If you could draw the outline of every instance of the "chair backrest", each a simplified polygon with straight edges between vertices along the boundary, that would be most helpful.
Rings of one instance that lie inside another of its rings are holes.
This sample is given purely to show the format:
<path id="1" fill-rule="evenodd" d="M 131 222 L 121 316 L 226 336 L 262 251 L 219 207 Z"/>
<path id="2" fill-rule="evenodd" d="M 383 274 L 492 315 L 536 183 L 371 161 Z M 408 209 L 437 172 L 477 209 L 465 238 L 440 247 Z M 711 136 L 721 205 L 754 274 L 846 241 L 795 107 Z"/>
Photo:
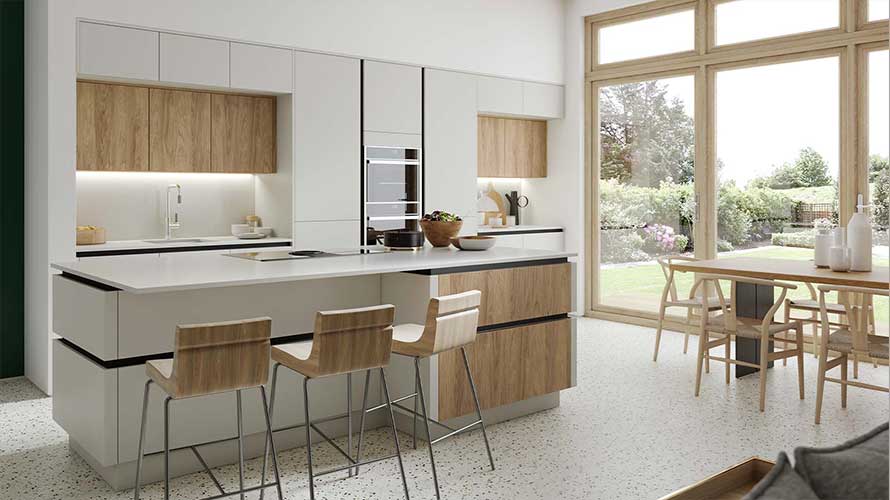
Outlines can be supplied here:
<path id="1" fill-rule="evenodd" d="M 826 301 L 826 294 L 833 292 L 838 292 L 838 303 L 844 307 L 846 313 L 847 327 L 850 332 L 853 350 L 868 353 L 869 348 L 868 335 L 871 314 L 873 306 L 873 296 L 890 297 L 890 289 L 877 289 L 832 285 L 822 285 L 818 287 L 820 294 L 819 299 L 821 312 L 823 332 L 829 332 L 829 326 Z M 823 339 L 829 337 L 823 333 Z"/>
<path id="2" fill-rule="evenodd" d="M 318 376 L 328 376 L 387 366 L 392 348 L 392 327 L 395 309 L 393 305 L 382 305 L 370 307 L 344 310 L 318 312 L 316 316 L 313 343 L 310 359 L 317 363 Z"/>
<path id="3" fill-rule="evenodd" d="M 658 262 L 665 277 L 667 290 L 669 291 L 671 301 L 675 301 L 679 298 L 674 280 L 674 271 L 671 267 L 672 262 L 677 261 L 684 261 L 688 262 L 699 260 L 693 257 L 679 255 L 671 255 L 665 256 L 657 257 L 656 261 Z M 667 299 L 666 295 L 663 300 Z"/>
<path id="4" fill-rule="evenodd" d="M 271 347 L 271 318 L 264 317 L 227 322 L 186 325 L 177 325 L 173 365 L 171 377 L 178 397 L 186 397 L 260 386 L 267 382 Z"/>
<path id="5" fill-rule="evenodd" d="M 765 314 L 761 322 L 761 327 L 765 333 L 772 322 L 777 311 L 783 304 L 789 290 L 797 289 L 796 285 L 780 281 L 728 275 L 710 274 L 703 274 L 698 277 L 696 288 L 702 283 L 712 282 L 716 291 L 718 302 L 714 305 L 720 305 L 723 313 L 729 318 L 728 328 L 734 329 L 736 325 L 736 320 L 738 293 L 738 283 L 776 287 L 780 290 L 779 296 L 774 298 L 773 304 Z M 719 284 L 720 280 L 731 281 L 731 292 L 730 303 L 727 304 Z M 706 294 L 703 299 L 703 306 L 706 310 L 711 303 L 709 298 Z"/>
<path id="6" fill-rule="evenodd" d="M 477 332 L 481 294 L 480 290 L 471 290 L 465 292 L 434 298 L 429 303 L 424 330 L 421 340 L 421 345 L 429 349 L 432 354 L 439 353 L 474 342 Z"/>

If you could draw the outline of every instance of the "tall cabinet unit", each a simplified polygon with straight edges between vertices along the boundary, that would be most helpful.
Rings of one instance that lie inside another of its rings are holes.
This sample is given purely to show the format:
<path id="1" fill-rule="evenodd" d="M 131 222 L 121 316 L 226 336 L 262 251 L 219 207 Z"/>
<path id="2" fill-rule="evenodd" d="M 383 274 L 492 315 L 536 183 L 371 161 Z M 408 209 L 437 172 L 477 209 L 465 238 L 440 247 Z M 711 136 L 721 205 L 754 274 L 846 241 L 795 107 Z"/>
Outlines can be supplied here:
<path id="1" fill-rule="evenodd" d="M 424 147 L 425 173 L 425 211 L 442 210 L 458 214 L 465 220 L 460 234 L 475 234 L 478 222 L 476 216 L 476 198 L 477 157 L 476 78 L 472 75 L 447 71 L 427 69 L 424 74 Z"/>
<path id="2" fill-rule="evenodd" d="M 294 83 L 294 227 L 293 238 L 295 247 L 309 248 L 354 247 L 360 243 L 361 163 L 361 64 L 359 59 L 296 51 L 294 55 L 295 78 Z"/>

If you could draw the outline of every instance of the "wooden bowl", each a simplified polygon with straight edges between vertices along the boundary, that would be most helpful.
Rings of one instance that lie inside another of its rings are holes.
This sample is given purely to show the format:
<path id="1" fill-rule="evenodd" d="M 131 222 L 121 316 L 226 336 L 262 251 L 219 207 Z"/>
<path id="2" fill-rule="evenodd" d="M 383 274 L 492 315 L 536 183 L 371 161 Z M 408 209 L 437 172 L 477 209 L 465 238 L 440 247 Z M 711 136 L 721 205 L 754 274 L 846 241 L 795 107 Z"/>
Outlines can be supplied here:
<path id="1" fill-rule="evenodd" d="M 449 246 L 451 238 L 455 237 L 459 232 L 462 226 L 462 221 L 446 222 L 439 221 L 421 220 L 420 223 L 424 234 L 427 240 L 434 247 L 445 247 Z"/>

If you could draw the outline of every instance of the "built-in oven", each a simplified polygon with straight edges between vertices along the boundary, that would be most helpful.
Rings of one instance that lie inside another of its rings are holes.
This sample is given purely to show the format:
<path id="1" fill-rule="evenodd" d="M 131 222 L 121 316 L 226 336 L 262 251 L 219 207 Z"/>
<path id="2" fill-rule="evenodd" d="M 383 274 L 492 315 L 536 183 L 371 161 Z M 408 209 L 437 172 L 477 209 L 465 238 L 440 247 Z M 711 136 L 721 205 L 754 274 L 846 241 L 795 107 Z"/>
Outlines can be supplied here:
<path id="1" fill-rule="evenodd" d="M 364 146 L 364 201 L 363 231 L 367 245 L 375 245 L 383 232 L 391 230 L 402 230 L 419 231 L 419 221 L 422 215 L 422 178 L 421 149 L 410 147 Z"/>

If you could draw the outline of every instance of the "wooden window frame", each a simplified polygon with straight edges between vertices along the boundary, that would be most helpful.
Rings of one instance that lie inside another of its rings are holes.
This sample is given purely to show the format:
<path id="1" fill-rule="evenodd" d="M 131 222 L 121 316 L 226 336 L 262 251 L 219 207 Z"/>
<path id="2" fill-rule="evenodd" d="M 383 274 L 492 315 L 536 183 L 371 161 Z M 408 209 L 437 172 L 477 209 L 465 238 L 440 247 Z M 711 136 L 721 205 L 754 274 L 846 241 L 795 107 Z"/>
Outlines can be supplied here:
<path id="1" fill-rule="evenodd" d="M 858 192 L 867 193 L 868 158 L 867 77 L 867 58 L 870 51 L 887 48 L 890 41 L 890 23 L 883 21 L 866 22 L 867 0 L 839 0 L 839 27 L 724 45 L 714 47 L 714 4 L 733 0 L 657 0 L 647 3 L 585 17 L 585 75 L 584 80 L 585 120 L 585 311 L 588 316 L 650 326 L 655 325 L 656 313 L 602 305 L 599 299 L 599 178 L 600 166 L 598 96 L 600 87 L 612 84 L 695 74 L 695 170 L 698 207 L 695 228 L 696 240 L 705 243 L 696 246 L 696 257 L 716 258 L 716 197 L 714 107 L 714 77 L 717 71 L 733 68 L 752 67 L 833 56 L 839 57 L 839 197 L 840 218 L 845 221 L 853 212 Z M 597 34 L 600 27 L 672 13 L 694 8 L 696 50 L 604 64 L 597 64 Z M 668 321 L 668 327 L 683 328 Z"/>

